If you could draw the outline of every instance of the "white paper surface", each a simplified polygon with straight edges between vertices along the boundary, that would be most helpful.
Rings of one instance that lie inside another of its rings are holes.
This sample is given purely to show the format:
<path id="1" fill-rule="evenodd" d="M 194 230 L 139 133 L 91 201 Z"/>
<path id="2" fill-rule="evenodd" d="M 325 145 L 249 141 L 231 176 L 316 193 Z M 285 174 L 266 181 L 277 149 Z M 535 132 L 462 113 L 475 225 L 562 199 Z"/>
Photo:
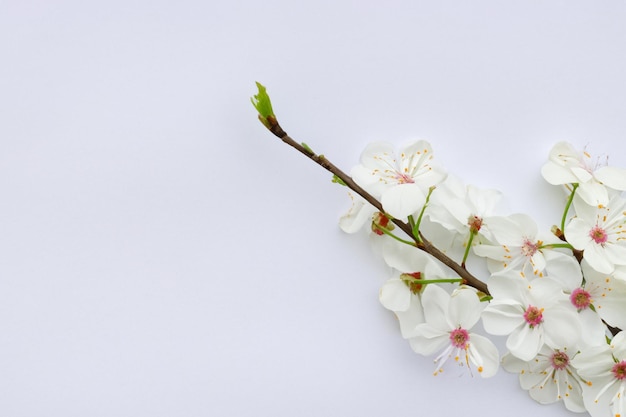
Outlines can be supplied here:
<path id="1" fill-rule="evenodd" d="M 565 139 L 598 155 L 610 155 L 609 163 L 626 168 L 626 57 L 626 5 L 616 2 L 550 1 L 508 2 L 232 1 L 6 1 L 0 3 L 0 369 L 0 416 L 345 416 L 504 415 L 569 416 L 563 405 L 539 406 L 520 388 L 515 376 L 502 371 L 490 381 L 450 371 L 434 378 L 432 358 L 416 356 L 400 335 L 393 315 L 378 304 L 378 288 L 389 277 L 381 259 L 374 257 L 365 238 L 342 234 L 336 221 L 351 205 L 344 189 L 332 183 L 328 174 L 278 141 L 259 124 L 250 101 L 257 80 L 266 85 L 283 128 L 349 172 L 368 141 L 385 140 L 399 144 L 414 137 L 431 141 L 438 162 L 470 184 L 503 190 L 511 212 L 528 212 L 545 229 L 561 220 L 562 194 L 541 179 L 540 170 L 553 143 Z"/>

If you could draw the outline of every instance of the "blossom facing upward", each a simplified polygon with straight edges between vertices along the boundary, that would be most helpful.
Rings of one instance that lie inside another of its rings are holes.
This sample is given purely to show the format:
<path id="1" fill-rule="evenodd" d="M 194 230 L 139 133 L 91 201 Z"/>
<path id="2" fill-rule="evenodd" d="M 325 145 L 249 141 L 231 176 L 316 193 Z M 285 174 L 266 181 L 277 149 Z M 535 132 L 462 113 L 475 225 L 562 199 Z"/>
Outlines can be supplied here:
<path id="1" fill-rule="evenodd" d="M 361 156 L 361 164 L 352 169 L 351 175 L 355 182 L 377 198 L 380 198 L 380 202 L 387 213 L 396 218 L 404 220 L 421 209 L 425 203 L 427 190 L 442 181 L 446 175 L 444 171 L 432 164 L 433 152 L 430 144 L 425 141 L 416 141 L 400 149 L 399 159 L 396 158 L 392 145 L 384 142 L 371 143 L 366 147 Z"/>
<path id="2" fill-rule="evenodd" d="M 574 198 L 574 204 L 576 215 L 565 227 L 565 235 L 568 241 L 575 249 L 583 251 L 583 256 L 590 266 L 599 272 L 609 274 L 614 271 L 616 265 L 626 265 L 626 200 L 616 196 L 611 199 L 607 205 L 589 206 L 583 203 L 580 199 Z"/>
<path id="3" fill-rule="evenodd" d="M 510 270 L 515 270 L 523 277 L 542 276 L 547 265 L 546 254 L 542 246 L 546 244 L 561 243 L 554 235 L 540 234 L 536 222 L 526 214 L 515 214 L 505 217 L 493 217 L 489 219 L 490 229 L 496 244 L 485 244 L 474 246 L 474 252 L 479 256 L 489 258 L 488 266 L 492 274 Z M 558 259 L 559 254 L 555 253 L 547 256 Z M 557 265 L 556 261 L 552 263 L 553 267 Z"/>
<path id="4" fill-rule="evenodd" d="M 577 343 L 581 335 L 581 327 L 577 314 L 569 308 L 569 301 L 567 296 L 562 292 L 560 284 L 549 278 L 536 279 L 531 282 L 511 272 L 500 276 L 493 276 L 488 284 L 489 290 L 493 298 L 483 313 L 482 317 L 485 330 L 491 334 L 508 336 L 506 346 L 513 355 L 524 361 L 529 361 L 537 355 L 544 344 L 554 347 L 567 346 Z"/>
<path id="5" fill-rule="evenodd" d="M 563 401 L 567 409 L 574 412 L 584 412 L 585 410 L 582 393 L 581 380 L 571 362 L 572 358 L 579 352 L 577 347 L 570 347 L 554 348 L 544 345 L 533 360 L 525 361 L 521 360 L 513 355 L 507 354 L 503 357 L 502 364 L 503 368 L 509 372 L 518 373 L 521 387 L 529 391 L 529 395 L 540 404 L 548 404 Z"/>
<path id="6" fill-rule="evenodd" d="M 435 361 L 437 367 L 434 373 L 436 375 L 443 372 L 443 366 L 450 357 L 460 365 L 475 369 L 483 378 L 492 377 L 496 372 L 499 365 L 499 354 L 494 344 L 486 337 L 470 332 L 472 328 L 479 320 L 486 303 L 481 303 L 476 292 L 469 288 L 462 288 L 455 291 L 451 296 L 439 286 L 430 284 L 425 288 L 422 298 L 425 318 L 425 323 L 416 326 L 416 336 L 410 339 L 411 346 L 415 352 L 424 355 L 430 355 L 441 350 Z"/>
<path id="7" fill-rule="evenodd" d="M 583 386 L 583 398 L 586 409 L 592 417 L 604 417 L 609 415 L 609 409 L 612 416 L 619 417 L 625 415 L 626 407 L 626 332 L 621 331 L 612 339 L 610 344 L 605 344 L 595 347 L 582 350 L 572 361 L 573 366 L 577 369 L 579 374 L 586 382 Z"/>

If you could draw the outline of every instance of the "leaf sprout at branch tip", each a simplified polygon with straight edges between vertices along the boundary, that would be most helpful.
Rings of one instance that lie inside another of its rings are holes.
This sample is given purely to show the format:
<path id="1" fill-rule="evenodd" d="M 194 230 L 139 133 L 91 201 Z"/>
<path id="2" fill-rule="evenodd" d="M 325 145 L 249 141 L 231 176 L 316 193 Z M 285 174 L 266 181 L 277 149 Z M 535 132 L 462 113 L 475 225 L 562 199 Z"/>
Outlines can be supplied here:
<path id="1" fill-rule="evenodd" d="M 254 95 L 251 99 L 253 105 L 259 113 L 259 120 L 268 128 L 270 128 L 270 123 L 269 125 L 268 118 L 276 119 L 275 118 L 270 98 L 266 91 L 266 89 L 263 85 L 256 81 L 256 83 L 258 90 L 258 94 Z"/>

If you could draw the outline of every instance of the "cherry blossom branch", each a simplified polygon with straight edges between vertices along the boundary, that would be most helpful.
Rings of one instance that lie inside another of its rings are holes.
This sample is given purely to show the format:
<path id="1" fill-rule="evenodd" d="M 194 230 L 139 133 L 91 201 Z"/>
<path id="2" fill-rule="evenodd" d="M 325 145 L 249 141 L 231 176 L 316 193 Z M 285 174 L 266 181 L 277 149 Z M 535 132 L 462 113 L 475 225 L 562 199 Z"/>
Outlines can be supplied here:
<path id="1" fill-rule="evenodd" d="M 268 130 L 286 144 L 292 147 L 340 179 L 342 183 L 362 197 L 379 211 L 383 213 L 385 212 L 380 202 L 360 186 L 354 182 L 352 178 L 328 160 L 325 156 L 316 154 L 308 145 L 299 143 L 292 139 L 280 126 L 273 112 L 271 104 L 263 86 L 257 83 L 259 94 L 254 97 L 252 102 L 259 112 L 259 119 Z M 414 240 L 415 247 L 431 255 L 454 271 L 460 276 L 464 283 L 488 295 L 489 291 L 485 283 L 472 275 L 467 269 L 455 262 L 426 239 L 421 232 L 415 234 L 411 225 L 395 218 L 392 222 Z"/>

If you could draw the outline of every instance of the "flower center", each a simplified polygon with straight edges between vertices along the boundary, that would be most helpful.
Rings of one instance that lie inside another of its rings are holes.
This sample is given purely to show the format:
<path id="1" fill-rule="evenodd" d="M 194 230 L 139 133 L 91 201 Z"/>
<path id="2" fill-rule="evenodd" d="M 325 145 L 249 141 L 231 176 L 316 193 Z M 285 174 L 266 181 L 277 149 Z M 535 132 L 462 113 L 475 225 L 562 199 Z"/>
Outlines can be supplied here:
<path id="1" fill-rule="evenodd" d="M 565 352 L 557 351 L 552 355 L 551 359 L 551 363 L 554 369 L 560 370 L 563 369 L 567 367 L 569 363 L 569 358 L 567 354 Z"/>
<path id="2" fill-rule="evenodd" d="M 582 288 L 576 288 L 570 296 L 570 301 L 578 310 L 582 310 L 588 308 L 591 304 L 591 294 Z"/>
<path id="3" fill-rule="evenodd" d="M 603 244 L 607 242 L 608 238 L 608 235 L 606 231 L 602 228 L 597 225 L 593 227 L 589 233 L 589 236 L 593 239 L 595 243 L 599 244 Z"/>
<path id="4" fill-rule="evenodd" d="M 523 243 L 522 247 L 521 248 L 522 254 L 527 257 L 531 257 L 536 253 L 538 249 L 538 245 L 537 244 L 532 242 L 528 239 L 526 239 Z"/>
<path id="5" fill-rule="evenodd" d="M 544 310 L 534 306 L 529 306 L 526 310 L 524 314 L 524 318 L 531 328 L 539 324 L 543 321 L 542 312 Z"/>
<path id="6" fill-rule="evenodd" d="M 467 341 L 469 340 L 469 334 L 465 329 L 459 328 L 450 332 L 450 336 L 449 337 L 452 345 L 458 348 L 465 349 L 467 345 Z"/>
<path id="7" fill-rule="evenodd" d="M 624 360 L 620 362 L 615 364 L 612 369 L 612 372 L 616 379 L 621 380 L 622 380 L 626 379 L 626 360 L 625 362 Z"/>
<path id="8" fill-rule="evenodd" d="M 414 183 L 414 181 L 412 177 L 407 174 L 398 172 L 397 174 L 396 172 L 396 179 L 400 185 L 401 184 Z"/>
<path id="9" fill-rule="evenodd" d="M 407 273 L 401 274 L 401 278 L 405 284 L 409 287 L 410 291 L 417 296 L 421 292 L 423 288 L 423 284 L 418 281 L 421 279 L 421 272 L 414 272 L 412 273 Z"/>
<path id="10" fill-rule="evenodd" d="M 477 232 L 481 229 L 482 225 L 483 219 L 475 215 L 470 215 L 468 219 L 468 224 L 472 233 L 476 233 Z"/>

